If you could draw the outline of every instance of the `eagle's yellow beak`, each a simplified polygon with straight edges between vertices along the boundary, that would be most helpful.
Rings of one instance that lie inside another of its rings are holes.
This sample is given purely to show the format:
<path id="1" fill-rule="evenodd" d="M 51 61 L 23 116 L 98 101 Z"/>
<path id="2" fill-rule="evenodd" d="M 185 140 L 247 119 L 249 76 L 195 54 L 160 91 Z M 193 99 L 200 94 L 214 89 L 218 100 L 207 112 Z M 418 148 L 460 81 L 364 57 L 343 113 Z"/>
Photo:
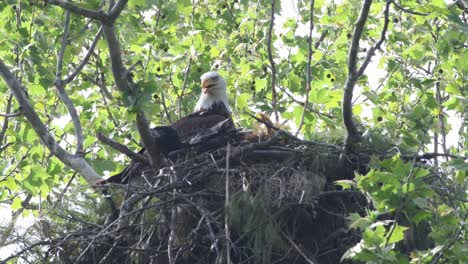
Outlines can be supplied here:
<path id="1" fill-rule="evenodd" d="M 210 79 L 204 79 L 202 82 L 202 91 L 205 95 L 206 94 L 208 93 L 210 88 L 211 88 L 210 85 L 211 84 L 209 80 Z"/>

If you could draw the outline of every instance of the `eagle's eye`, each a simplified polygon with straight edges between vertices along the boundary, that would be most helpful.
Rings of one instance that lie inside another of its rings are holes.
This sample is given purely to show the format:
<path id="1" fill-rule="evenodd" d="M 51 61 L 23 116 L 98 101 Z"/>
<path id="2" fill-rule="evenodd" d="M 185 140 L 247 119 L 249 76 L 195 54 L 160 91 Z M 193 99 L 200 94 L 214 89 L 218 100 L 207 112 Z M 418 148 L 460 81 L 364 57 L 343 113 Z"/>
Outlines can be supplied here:
<path id="1" fill-rule="evenodd" d="M 216 82 L 217 80 L 218 82 L 219 76 L 213 76 L 215 77 L 211 77 L 211 80 Z"/>

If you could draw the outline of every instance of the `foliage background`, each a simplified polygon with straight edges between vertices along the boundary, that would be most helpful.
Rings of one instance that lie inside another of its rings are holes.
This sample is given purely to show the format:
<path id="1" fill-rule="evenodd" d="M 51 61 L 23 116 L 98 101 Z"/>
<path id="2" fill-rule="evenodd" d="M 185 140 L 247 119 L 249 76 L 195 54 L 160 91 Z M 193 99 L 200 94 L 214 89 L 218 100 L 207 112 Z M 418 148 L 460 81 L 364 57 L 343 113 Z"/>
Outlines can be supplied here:
<path id="1" fill-rule="evenodd" d="M 128 3 L 115 25 L 126 67 L 137 65 L 132 73 L 139 93 L 134 97 L 117 90 L 111 72 L 106 40 L 100 39 L 88 63 L 73 82 L 66 86 L 66 91 L 76 108 L 83 128 L 85 157 L 99 175 L 111 175 L 121 170 L 128 161 L 118 152 L 101 144 L 95 136 L 98 131 L 137 150 L 140 137 L 134 125 L 136 111 L 143 109 L 154 126 L 168 124 L 191 111 L 200 92 L 199 76 L 206 71 L 217 70 L 227 79 L 235 119 L 239 126 L 249 127 L 253 125 L 246 112 L 261 111 L 273 115 L 272 88 L 273 73 L 276 77 L 277 110 L 289 129 L 300 127 L 306 98 L 308 106 L 300 133 L 304 138 L 339 143 L 346 135 L 343 125 L 341 104 L 344 84 L 348 75 L 347 61 L 349 48 L 362 1 L 314 1 L 313 52 L 311 62 L 311 89 L 307 90 L 309 2 L 296 1 L 297 14 L 275 27 L 271 36 L 274 69 L 269 58 L 269 29 L 271 21 L 271 2 L 262 0 L 196 1 L 183 0 L 171 1 L 135 0 Z M 370 65 L 386 74 L 376 83 L 370 83 L 366 74 L 358 80 L 358 92 L 355 96 L 354 115 L 367 144 L 362 148 L 383 153 L 396 150 L 407 153 L 432 152 L 466 156 L 468 113 L 468 90 L 467 11 L 441 1 L 410 1 L 392 3 L 386 40 Z M 102 198 L 75 172 L 51 155 L 22 114 L 6 83 L 0 82 L 0 110 L 7 115 L 0 118 L 2 126 L 0 133 L 0 202 L 14 213 L 11 221 L 2 226 L 1 245 L 27 245 L 41 238 L 53 237 L 68 230 L 46 230 L 66 222 L 67 217 L 77 217 L 92 222 L 100 217 L 94 214 Z M 36 112 L 62 147 L 71 153 L 76 150 L 75 130 L 66 107 L 58 95 L 55 83 L 57 60 L 64 28 L 65 12 L 61 7 L 41 1 L 8 0 L 0 2 L 0 57 L 25 87 Z M 438 158 L 431 165 L 442 177 L 434 184 L 438 187 L 405 200 L 405 209 L 421 212 L 406 215 L 415 226 L 422 220 L 431 226 L 429 236 L 435 241 L 431 248 L 406 256 L 413 262 L 431 262 L 444 253 L 445 261 L 466 261 L 466 179 L 468 166 L 463 159 Z M 387 261 L 396 243 L 382 243 L 388 235 L 378 222 L 377 215 L 397 211 L 401 204 L 389 206 L 390 200 L 403 196 L 408 171 L 390 173 L 398 180 L 387 183 L 391 191 L 387 194 L 368 181 L 379 173 L 356 179 L 358 189 L 370 193 L 370 198 L 381 205 L 364 217 L 354 216 L 353 221 L 369 223 L 359 227 L 365 232 L 360 247 L 366 250 L 352 256 L 363 261 Z M 63 76 L 69 74 L 79 65 L 100 26 L 95 21 L 71 14 L 68 44 L 65 50 Z M 386 1 L 375 1 L 372 5 L 358 54 L 361 63 L 370 48 L 381 36 Z M 16 236 L 17 220 L 25 216 L 33 217 L 34 224 L 23 238 Z M 75 1 L 78 6 L 90 9 L 107 8 L 108 1 Z M 76 215 L 64 216 L 49 213 L 59 204 L 72 209 Z M 274 15 L 277 21 L 282 13 L 282 2 L 276 2 Z M 405 167 L 397 162 L 384 165 L 382 171 Z M 458 138 L 452 145 L 447 143 L 451 137 Z M 371 68 L 366 73 L 375 73 Z"/>

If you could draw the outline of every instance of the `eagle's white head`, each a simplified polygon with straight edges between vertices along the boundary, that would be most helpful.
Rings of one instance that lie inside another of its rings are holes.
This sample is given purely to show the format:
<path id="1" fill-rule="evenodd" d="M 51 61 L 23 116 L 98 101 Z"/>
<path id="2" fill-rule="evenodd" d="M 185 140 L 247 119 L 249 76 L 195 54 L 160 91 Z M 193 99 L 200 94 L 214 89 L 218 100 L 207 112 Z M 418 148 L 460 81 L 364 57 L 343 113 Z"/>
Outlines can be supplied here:
<path id="1" fill-rule="evenodd" d="M 202 89 L 202 93 L 195 107 L 195 111 L 205 110 L 209 110 L 214 104 L 218 103 L 222 103 L 226 108 L 229 112 L 231 112 L 230 108 L 227 94 L 226 81 L 218 72 L 213 71 L 205 73 L 201 77 Z"/>

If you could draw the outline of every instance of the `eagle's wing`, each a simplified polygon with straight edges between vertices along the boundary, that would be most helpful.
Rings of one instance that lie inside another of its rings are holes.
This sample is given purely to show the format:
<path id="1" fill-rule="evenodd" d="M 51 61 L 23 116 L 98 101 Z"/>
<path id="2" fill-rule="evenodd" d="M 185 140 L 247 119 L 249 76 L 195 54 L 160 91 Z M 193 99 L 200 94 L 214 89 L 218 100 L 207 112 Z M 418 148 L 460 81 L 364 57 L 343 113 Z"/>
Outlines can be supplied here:
<path id="1" fill-rule="evenodd" d="M 189 143 L 193 144 L 196 138 L 204 138 L 204 137 L 221 133 L 226 133 L 232 131 L 235 127 L 234 123 L 231 117 L 225 115 L 210 111 L 200 111 L 191 114 L 175 122 L 172 126 L 177 133 L 182 143 Z"/>

